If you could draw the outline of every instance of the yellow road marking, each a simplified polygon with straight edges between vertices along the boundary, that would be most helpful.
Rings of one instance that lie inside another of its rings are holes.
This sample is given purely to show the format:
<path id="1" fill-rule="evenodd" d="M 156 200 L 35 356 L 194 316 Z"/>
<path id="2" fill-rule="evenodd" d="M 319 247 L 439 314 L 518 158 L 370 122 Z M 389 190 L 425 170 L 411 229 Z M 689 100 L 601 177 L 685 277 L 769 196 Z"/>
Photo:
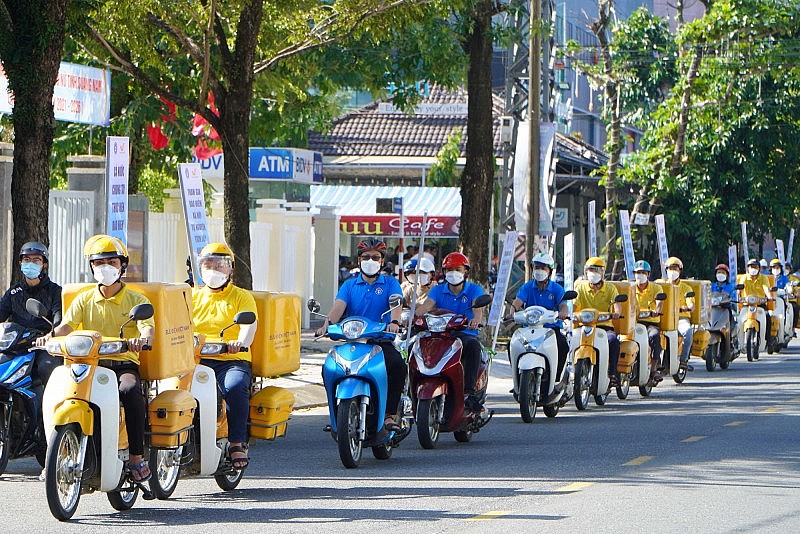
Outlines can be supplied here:
<path id="1" fill-rule="evenodd" d="M 704 439 L 708 437 L 709 436 L 692 436 L 682 440 L 681 441 L 681 442 L 686 443 L 696 442 Z"/>
<path id="2" fill-rule="evenodd" d="M 761 413 L 772 413 L 779 412 L 781 408 L 782 407 L 769 407 L 771 408 L 767 408 L 761 411 Z"/>
<path id="3" fill-rule="evenodd" d="M 572 492 L 581 490 L 594 484 L 594 482 L 575 482 L 573 483 L 555 490 L 557 492 Z"/>
<path id="4" fill-rule="evenodd" d="M 625 466 L 636 466 L 641 465 L 653 459 L 653 456 L 644 455 L 635 458 L 621 465 Z"/>
<path id="5" fill-rule="evenodd" d="M 724 426 L 732 427 L 739 426 L 745 423 L 747 421 L 734 421 L 724 424 Z"/>
<path id="6" fill-rule="evenodd" d="M 508 515 L 512 513 L 512 511 L 491 511 L 481 514 L 466 519 L 468 520 L 475 520 L 475 521 L 496 519 L 496 518 Z"/>

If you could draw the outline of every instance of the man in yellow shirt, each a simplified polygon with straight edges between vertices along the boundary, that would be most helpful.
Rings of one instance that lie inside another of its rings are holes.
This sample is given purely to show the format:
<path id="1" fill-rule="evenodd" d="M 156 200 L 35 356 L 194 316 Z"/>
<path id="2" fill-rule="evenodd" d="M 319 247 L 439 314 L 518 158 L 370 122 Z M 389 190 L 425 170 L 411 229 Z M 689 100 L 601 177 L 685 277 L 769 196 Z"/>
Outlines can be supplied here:
<path id="1" fill-rule="evenodd" d="M 678 332 L 683 339 L 683 343 L 680 358 L 680 368 L 691 371 L 694 369 L 688 363 L 694 332 L 690 319 L 695 303 L 693 297 L 687 297 L 686 294 L 693 291 L 689 285 L 681 280 L 683 265 L 682 261 L 676 257 L 670 257 L 665 264 L 668 282 L 678 288 L 679 294 L 679 309 Z"/>
<path id="2" fill-rule="evenodd" d="M 118 238 L 106 235 L 95 235 L 85 243 L 84 252 L 98 286 L 93 289 L 79 294 L 67 310 L 61 323 L 54 330 L 54 336 L 65 336 L 82 325 L 82 329 L 98 331 L 104 336 L 117 337 L 123 323 L 128 320 L 129 311 L 136 305 L 150 302 L 145 296 L 128 288 L 121 280 L 129 262 L 127 248 Z M 135 323 L 129 323 L 123 332 L 124 337 L 128 339 L 129 351 L 123 354 L 110 356 L 99 361 L 100 365 L 111 369 L 117 376 L 121 403 L 125 412 L 125 422 L 129 439 L 129 465 L 134 480 L 142 482 L 152 477 L 149 467 L 143 457 L 146 414 L 146 403 L 140 387 L 139 354 L 142 347 L 152 343 L 154 332 L 154 323 L 152 318 Z"/>
<path id="3" fill-rule="evenodd" d="M 621 304 L 613 302 L 618 293 L 615 286 L 604 283 L 603 278 L 606 264 L 600 257 L 590 257 L 586 262 L 584 268 L 586 280 L 580 280 L 576 282 L 575 289 L 578 295 L 574 302 L 576 311 L 588 308 L 595 309 L 602 313 L 612 312 L 612 318 L 617 319 L 622 312 Z M 617 365 L 620 352 L 620 343 L 610 320 L 598 323 L 597 327 L 606 329 L 609 347 L 609 367 L 608 372 L 612 387 L 618 385 Z"/>
<path id="4" fill-rule="evenodd" d="M 195 288 L 193 295 L 193 317 L 195 333 L 204 336 L 208 342 L 227 342 L 227 353 L 204 357 L 200 363 L 214 369 L 218 385 L 225 399 L 228 411 L 229 441 L 228 453 L 235 469 L 244 469 L 250 464 L 246 446 L 252 369 L 250 352 L 239 350 L 252 344 L 258 324 L 233 326 L 224 331 L 224 337 L 220 339 L 220 331 L 232 324 L 236 313 L 248 311 L 257 313 L 255 300 L 249 292 L 232 284 L 230 280 L 234 269 L 233 253 L 225 243 L 212 243 L 203 248 L 198 258 L 203 288 Z"/>
<path id="5" fill-rule="evenodd" d="M 752 295 L 756 296 L 760 298 L 765 298 L 769 301 L 774 300 L 771 290 L 769 278 L 760 272 L 760 265 L 759 261 L 753 258 L 748 261 L 747 266 L 747 273 L 739 279 L 743 286 L 742 293 L 743 300 Z M 766 332 L 767 336 L 765 339 L 771 339 L 771 324 L 772 318 L 768 311 L 766 312 Z M 767 305 L 762 303 L 760 307 L 767 310 Z"/>
<path id="6" fill-rule="evenodd" d="M 637 311 L 644 311 L 651 310 L 657 315 L 661 315 L 662 303 L 654 298 L 663 291 L 658 284 L 648 281 L 652 270 L 648 261 L 640 260 L 634 264 L 634 275 L 636 283 Z M 659 321 L 656 317 L 642 318 L 638 321 L 647 326 L 649 348 L 653 371 L 652 376 L 654 382 L 659 382 L 663 379 L 660 371 L 661 365 L 661 347 Z"/>

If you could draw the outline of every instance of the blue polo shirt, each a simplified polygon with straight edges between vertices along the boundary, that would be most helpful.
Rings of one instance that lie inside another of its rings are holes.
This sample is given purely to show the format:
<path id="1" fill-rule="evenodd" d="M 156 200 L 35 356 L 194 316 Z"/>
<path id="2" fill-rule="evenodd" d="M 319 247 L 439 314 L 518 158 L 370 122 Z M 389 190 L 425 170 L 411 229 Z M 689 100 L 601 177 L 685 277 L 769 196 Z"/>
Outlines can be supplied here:
<path id="1" fill-rule="evenodd" d="M 390 309 L 389 299 L 393 294 L 402 297 L 402 291 L 399 283 L 396 278 L 380 274 L 372 285 L 366 282 L 361 274 L 345 281 L 340 288 L 335 299 L 345 302 L 346 308 L 342 319 L 353 316 L 362 316 L 377 322 L 391 322 L 388 315 L 382 320 L 381 315 Z"/>
<path id="2" fill-rule="evenodd" d="M 789 283 L 789 279 L 787 275 L 783 274 L 776 278 L 775 282 L 775 286 L 781 289 L 785 288 Z"/>
<path id="3" fill-rule="evenodd" d="M 516 298 L 522 301 L 525 308 L 532 306 L 540 306 L 550 310 L 558 311 L 561 302 L 565 294 L 565 289 L 560 285 L 550 280 L 544 289 L 540 289 L 536 281 L 532 280 L 522 285 L 518 291 Z M 557 322 L 544 325 L 550 328 L 561 328 L 563 323 L 559 320 Z"/>
<path id="4" fill-rule="evenodd" d="M 733 300 L 736 300 L 736 292 L 735 287 L 733 283 L 721 283 L 714 281 L 711 286 L 711 293 L 717 292 L 729 294 Z"/>
<path id="5" fill-rule="evenodd" d="M 461 292 L 457 295 L 452 292 L 448 283 L 439 284 L 433 287 L 428 295 L 428 299 L 433 300 L 435 304 L 435 308 L 443 309 L 457 314 L 464 315 L 470 320 L 474 318 L 474 313 L 471 307 L 473 301 L 478 297 L 485 293 L 482 287 L 472 282 L 466 281 Z M 460 331 L 467 335 L 478 336 L 478 329 L 465 329 Z"/>

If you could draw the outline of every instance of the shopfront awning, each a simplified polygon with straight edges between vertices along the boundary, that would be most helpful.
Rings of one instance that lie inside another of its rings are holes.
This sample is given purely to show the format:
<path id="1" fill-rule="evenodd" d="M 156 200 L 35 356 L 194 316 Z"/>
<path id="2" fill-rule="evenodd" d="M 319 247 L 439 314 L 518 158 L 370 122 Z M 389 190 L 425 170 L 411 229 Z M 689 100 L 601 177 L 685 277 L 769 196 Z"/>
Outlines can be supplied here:
<path id="1" fill-rule="evenodd" d="M 370 235 L 394 237 L 400 235 L 400 214 L 376 212 L 376 199 L 401 197 L 403 201 L 403 212 L 405 220 L 404 236 L 419 236 L 423 223 L 423 216 L 427 210 L 426 237 L 458 237 L 461 211 L 461 198 L 459 188 L 451 187 L 354 186 L 339 185 L 313 185 L 310 192 L 310 202 L 312 207 L 335 206 L 341 218 L 341 231 L 356 235 Z"/>

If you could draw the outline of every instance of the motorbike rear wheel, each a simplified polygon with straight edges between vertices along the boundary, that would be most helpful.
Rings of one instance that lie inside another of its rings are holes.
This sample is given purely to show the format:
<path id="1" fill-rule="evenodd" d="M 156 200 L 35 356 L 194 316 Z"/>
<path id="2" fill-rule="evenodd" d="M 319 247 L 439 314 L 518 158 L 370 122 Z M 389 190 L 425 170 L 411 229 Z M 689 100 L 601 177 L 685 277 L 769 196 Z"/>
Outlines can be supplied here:
<path id="1" fill-rule="evenodd" d="M 757 359 L 758 345 L 758 341 L 757 336 L 755 329 L 750 328 L 746 334 L 746 349 L 747 361 L 751 362 L 755 359 Z"/>
<path id="2" fill-rule="evenodd" d="M 149 482 L 149 487 L 157 499 L 162 500 L 169 499 L 175 490 L 179 481 L 180 467 L 180 459 L 182 455 L 183 447 L 181 446 L 174 450 L 168 449 L 150 449 L 150 462 L 153 474 Z"/>
<path id="3" fill-rule="evenodd" d="M 340 458 L 344 466 L 348 468 L 354 468 L 358 467 L 363 451 L 363 444 L 359 437 L 360 417 L 359 404 L 357 399 L 352 398 L 350 399 L 341 399 L 337 409 L 337 442 Z"/>
<path id="4" fill-rule="evenodd" d="M 522 420 L 526 423 L 532 423 L 535 417 L 537 409 L 537 391 L 540 391 L 542 374 L 531 370 L 525 370 L 521 372 L 520 381 L 520 392 L 519 397 L 520 409 Z"/>
<path id="5" fill-rule="evenodd" d="M 543 411 L 546 417 L 551 418 L 556 417 L 558 413 L 560 408 L 558 404 L 547 405 L 543 406 Z"/>
<path id="6" fill-rule="evenodd" d="M 418 400 L 416 421 L 418 437 L 421 446 L 425 449 L 431 449 L 435 448 L 439 437 L 439 431 L 440 425 L 437 420 L 439 408 L 439 402 L 441 402 L 441 397 L 437 397 L 433 399 L 422 399 Z"/>
<path id="7" fill-rule="evenodd" d="M 79 503 L 82 476 L 75 473 L 75 466 L 83 462 L 85 458 L 80 458 L 80 446 L 82 434 L 77 423 L 57 427 L 55 434 L 48 447 L 45 486 L 48 505 L 53 516 L 60 521 L 69 520 L 74 514 Z"/>
<path id="8" fill-rule="evenodd" d="M 454 437 L 457 442 L 465 443 L 470 441 L 472 437 L 473 432 L 469 430 L 459 431 L 454 432 Z"/>
<path id="9" fill-rule="evenodd" d="M 653 385 L 649 381 L 647 384 L 643 386 L 639 386 L 639 392 L 642 397 L 649 397 L 651 394 Z"/>
<path id="10" fill-rule="evenodd" d="M 601 406 L 605 405 L 608 395 L 609 389 L 604 392 L 600 393 L 599 391 L 593 395 L 596 405 Z M 595 365 L 593 372 L 593 377 L 592 382 L 595 384 L 599 384 L 599 367 Z"/>
<path id="11" fill-rule="evenodd" d="M 10 418 L 6 412 L 12 407 L 5 404 L 0 404 L 0 475 L 4 474 L 10 455 L 10 445 L 11 429 L 9 424 Z"/>
<path id="12" fill-rule="evenodd" d="M 591 362 L 585 358 L 579 360 L 575 365 L 574 395 L 576 408 L 580 411 L 586 410 L 588 406 L 590 393 L 591 381 Z"/>
<path id="13" fill-rule="evenodd" d="M 218 474 L 214 475 L 215 481 L 222 491 L 232 491 L 239 485 L 244 475 L 244 470 L 237 470 L 235 469 L 231 472 Z"/>
<path id="14" fill-rule="evenodd" d="M 619 379 L 619 385 L 615 388 L 618 399 L 623 400 L 627 398 L 630 390 L 631 376 L 629 373 L 621 373 Z M 634 361 L 634 365 L 638 365 L 638 361 Z"/>
<path id="15" fill-rule="evenodd" d="M 705 357 L 705 362 L 706 368 L 708 372 L 712 372 L 715 370 L 716 364 L 719 355 L 719 351 L 720 343 L 713 343 L 708 346 L 706 350 Z"/>

